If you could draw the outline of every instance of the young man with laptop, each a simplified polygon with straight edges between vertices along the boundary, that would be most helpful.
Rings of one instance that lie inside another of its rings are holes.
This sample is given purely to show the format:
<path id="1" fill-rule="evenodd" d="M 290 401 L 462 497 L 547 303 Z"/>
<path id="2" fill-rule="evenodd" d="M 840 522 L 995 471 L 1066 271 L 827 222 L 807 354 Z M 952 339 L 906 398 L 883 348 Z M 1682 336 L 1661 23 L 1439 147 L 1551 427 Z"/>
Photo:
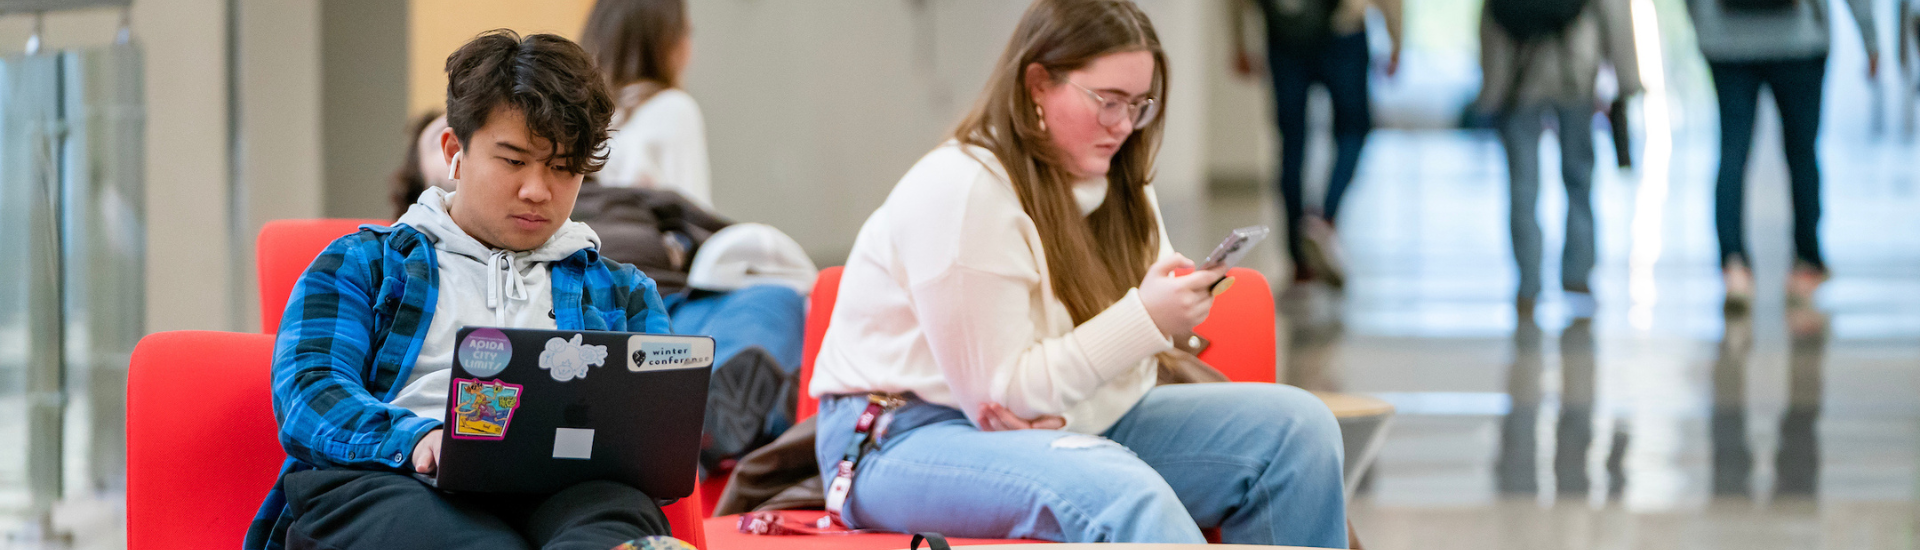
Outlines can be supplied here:
<path id="1" fill-rule="evenodd" d="M 680 440 L 697 438 L 707 370 L 666 385 L 691 394 L 691 422 L 649 416 L 656 408 L 623 409 L 607 401 L 609 388 L 642 388 L 641 379 L 697 362 L 683 347 L 700 345 L 700 339 L 660 342 L 640 333 L 667 334 L 669 322 L 653 281 L 631 266 L 600 258 L 596 233 L 569 217 L 584 176 L 601 168 L 613 104 L 590 59 L 578 46 L 558 36 L 492 31 L 474 39 L 447 58 L 449 130 L 439 140 L 459 192 L 430 189 L 391 227 L 366 227 L 331 244 L 299 279 L 276 341 L 272 378 L 274 407 L 288 461 L 247 535 L 246 548 L 561 548 L 586 550 L 677 547 L 655 498 L 636 485 L 663 486 L 609 464 L 684 464 L 684 471 L 666 472 L 691 486 L 696 446 L 659 460 L 635 459 L 635 449 L 686 447 Z M 458 491 L 445 484 L 463 467 L 465 476 L 488 472 Z M 654 397 L 622 395 L 632 402 Z"/>

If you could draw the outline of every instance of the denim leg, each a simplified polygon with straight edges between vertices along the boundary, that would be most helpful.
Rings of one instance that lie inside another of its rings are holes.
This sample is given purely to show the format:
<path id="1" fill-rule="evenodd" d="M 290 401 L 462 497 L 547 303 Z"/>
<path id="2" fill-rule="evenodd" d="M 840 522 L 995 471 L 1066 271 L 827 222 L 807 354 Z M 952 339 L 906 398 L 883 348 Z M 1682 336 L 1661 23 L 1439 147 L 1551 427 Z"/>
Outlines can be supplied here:
<path id="1" fill-rule="evenodd" d="M 1794 223 L 1793 229 L 1796 257 L 1798 261 L 1824 269 L 1824 260 L 1820 249 L 1818 226 L 1821 215 L 1821 178 L 1816 149 L 1820 124 L 1826 56 L 1811 59 L 1770 62 L 1763 77 L 1772 91 L 1781 117 L 1784 151 L 1789 169 Z"/>
<path id="2" fill-rule="evenodd" d="M 1305 265 L 1300 222 L 1304 214 L 1303 199 L 1303 187 L 1306 143 L 1308 139 L 1306 130 L 1308 90 L 1313 80 L 1313 72 L 1308 60 L 1286 53 L 1269 51 L 1269 64 L 1274 96 L 1276 122 L 1281 139 L 1280 170 L 1278 182 L 1286 231 L 1288 254 L 1297 270 Z"/>
<path id="3" fill-rule="evenodd" d="M 741 351 L 756 346 L 764 349 L 777 360 L 787 373 L 796 373 L 800 367 L 804 333 L 806 298 L 799 293 L 785 286 L 762 284 L 727 292 L 698 292 L 684 301 L 671 304 L 669 309 L 674 334 L 711 336 L 715 339 L 715 366 L 723 364 Z"/>
<path id="4" fill-rule="evenodd" d="M 1511 240 L 1520 277 L 1517 297 L 1531 299 L 1538 295 L 1542 286 L 1542 234 L 1538 221 L 1537 204 L 1540 175 L 1538 150 L 1539 140 L 1543 127 L 1541 119 L 1542 111 L 1539 107 L 1528 106 L 1511 109 L 1503 115 L 1498 123 L 1500 135 L 1507 156 L 1510 184 L 1510 196 L 1509 207 Z"/>
<path id="5" fill-rule="evenodd" d="M 1718 101 L 1720 121 L 1720 158 L 1715 190 L 1715 220 L 1723 267 L 1736 256 L 1751 265 L 1744 240 L 1744 177 L 1751 146 L 1761 80 L 1753 63 L 1730 63 L 1708 62 Z"/>
<path id="6" fill-rule="evenodd" d="M 1177 494 L 1155 470 L 1121 445 L 1099 437 L 1047 430 L 983 432 L 964 419 L 931 423 L 891 437 L 862 460 L 845 512 L 847 520 L 855 527 L 907 532 L 935 531 L 950 536 L 977 538 L 1027 538 L 1065 542 L 1130 542 L 1201 543 L 1205 540 Z M 852 424 L 867 404 L 863 396 L 822 400 L 816 451 L 824 473 L 834 468 L 852 435 Z"/>
<path id="7" fill-rule="evenodd" d="M 1594 266 L 1597 246 L 1595 224 L 1592 202 L 1592 183 L 1595 166 L 1595 153 L 1593 141 L 1593 117 L 1596 112 L 1590 102 L 1566 106 L 1558 106 L 1554 109 L 1558 116 L 1558 132 L 1562 162 L 1562 176 L 1568 199 L 1565 239 L 1562 262 L 1562 284 L 1564 289 L 1584 292 L 1589 291 L 1589 278 Z"/>
<path id="8" fill-rule="evenodd" d="M 1273 384 L 1186 384 L 1155 387 L 1106 434 L 1131 451 L 1164 478 L 1199 526 L 1219 527 L 1225 543 L 1347 548 L 1343 479 L 1343 450 L 1340 427 L 1322 400 L 1299 388 Z"/>
<path id="9" fill-rule="evenodd" d="M 1345 193 L 1355 176 L 1367 136 L 1372 128 L 1369 82 L 1371 60 L 1366 31 L 1362 31 L 1334 39 L 1322 56 L 1322 73 L 1332 103 L 1334 136 L 1336 154 L 1322 208 L 1322 216 L 1330 222 L 1334 221 Z"/>

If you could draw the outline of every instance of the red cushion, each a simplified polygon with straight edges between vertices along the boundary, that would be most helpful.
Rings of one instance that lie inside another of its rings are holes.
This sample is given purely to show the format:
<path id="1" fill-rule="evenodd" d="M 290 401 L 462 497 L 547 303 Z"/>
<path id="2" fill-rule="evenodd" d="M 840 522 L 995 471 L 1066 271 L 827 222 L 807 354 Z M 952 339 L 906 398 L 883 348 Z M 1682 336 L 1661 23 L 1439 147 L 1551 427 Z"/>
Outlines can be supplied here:
<path id="1" fill-rule="evenodd" d="M 127 515 L 129 548 L 139 550 L 221 548 L 238 548 L 265 495 L 270 491 L 285 456 L 279 444 L 270 398 L 271 335 L 194 331 L 156 333 L 143 338 L 132 354 L 127 388 Z M 704 547 L 698 492 L 665 509 L 676 537 Z"/>
<path id="2" fill-rule="evenodd" d="M 1273 383 L 1277 382 L 1276 331 L 1275 303 L 1267 280 L 1257 269 L 1233 268 L 1228 275 L 1236 279 L 1233 286 L 1216 298 L 1208 319 L 1193 330 L 1212 343 L 1198 357 L 1236 382 L 1256 382 Z"/>
<path id="3" fill-rule="evenodd" d="M 262 332 L 269 334 L 276 333 L 291 293 L 299 277 L 326 246 L 340 237 L 355 232 L 360 225 L 389 225 L 391 221 L 370 219 L 293 219 L 269 221 L 262 228 L 256 242 L 256 261 L 258 273 Z"/>
<path id="4" fill-rule="evenodd" d="M 891 550 L 907 548 L 911 540 L 911 534 L 883 533 L 848 535 L 786 535 L 776 536 L 743 534 L 738 531 L 739 514 L 707 519 L 705 527 L 711 550 L 772 549 L 871 550 Z M 1030 544 L 1042 541 L 1011 539 L 976 539 L 948 538 L 949 543 L 954 546 L 975 545 Z M 824 510 L 792 510 L 784 512 L 794 518 L 809 523 L 824 515 Z"/>
<path id="5" fill-rule="evenodd" d="M 127 513 L 129 549 L 239 548 L 252 519 L 274 482 L 284 456 L 276 438 L 277 428 L 269 399 L 269 369 L 273 339 L 270 335 L 215 332 L 163 332 L 144 337 L 132 354 L 127 388 Z"/>
<path id="6" fill-rule="evenodd" d="M 810 300 L 808 315 L 805 327 L 802 368 L 800 373 L 799 398 L 797 402 L 796 423 L 817 414 L 818 400 L 810 396 L 808 387 L 813 371 L 816 357 L 829 324 L 839 289 L 844 268 L 840 265 L 820 270 Z"/>

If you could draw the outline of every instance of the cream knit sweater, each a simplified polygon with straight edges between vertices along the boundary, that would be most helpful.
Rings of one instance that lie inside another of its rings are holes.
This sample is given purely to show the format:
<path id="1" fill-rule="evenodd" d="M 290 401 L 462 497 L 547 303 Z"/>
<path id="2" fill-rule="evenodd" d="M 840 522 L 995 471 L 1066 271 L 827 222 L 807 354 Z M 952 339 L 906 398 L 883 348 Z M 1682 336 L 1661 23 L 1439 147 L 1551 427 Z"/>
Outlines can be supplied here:
<path id="1" fill-rule="evenodd" d="M 1136 290 L 1078 327 L 1052 288 L 1040 237 L 996 159 L 986 150 L 949 142 L 925 156 L 907 173 L 861 229 L 844 272 L 835 310 L 818 357 L 809 392 L 815 396 L 871 392 L 913 392 L 928 402 L 955 407 L 974 417 L 982 403 L 995 402 L 1023 417 L 1063 414 L 1068 431 L 1096 434 L 1108 429 L 1156 383 L 1154 354 L 1173 347 L 1150 318 Z M 1105 198 L 1105 178 L 1075 184 L 1075 194 L 1083 213 L 1090 212 Z M 1161 256 L 1172 254 L 1161 223 Z M 1157 219 L 1159 208 L 1151 187 L 1146 190 Z"/>

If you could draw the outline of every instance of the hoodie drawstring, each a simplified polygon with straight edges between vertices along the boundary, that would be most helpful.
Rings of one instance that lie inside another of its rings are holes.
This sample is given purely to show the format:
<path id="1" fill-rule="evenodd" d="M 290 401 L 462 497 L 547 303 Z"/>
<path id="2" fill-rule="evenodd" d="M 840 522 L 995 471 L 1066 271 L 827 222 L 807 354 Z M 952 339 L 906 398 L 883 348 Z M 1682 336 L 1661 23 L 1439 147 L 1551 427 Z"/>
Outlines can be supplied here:
<path id="1" fill-rule="evenodd" d="M 487 306 L 494 311 L 497 323 L 502 325 L 506 324 L 506 309 L 502 301 L 503 289 L 505 299 L 525 301 L 528 297 L 523 281 L 517 272 L 513 253 L 505 251 L 493 251 L 488 260 L 488 267 L 490 274 L 488 281 Z"/>

